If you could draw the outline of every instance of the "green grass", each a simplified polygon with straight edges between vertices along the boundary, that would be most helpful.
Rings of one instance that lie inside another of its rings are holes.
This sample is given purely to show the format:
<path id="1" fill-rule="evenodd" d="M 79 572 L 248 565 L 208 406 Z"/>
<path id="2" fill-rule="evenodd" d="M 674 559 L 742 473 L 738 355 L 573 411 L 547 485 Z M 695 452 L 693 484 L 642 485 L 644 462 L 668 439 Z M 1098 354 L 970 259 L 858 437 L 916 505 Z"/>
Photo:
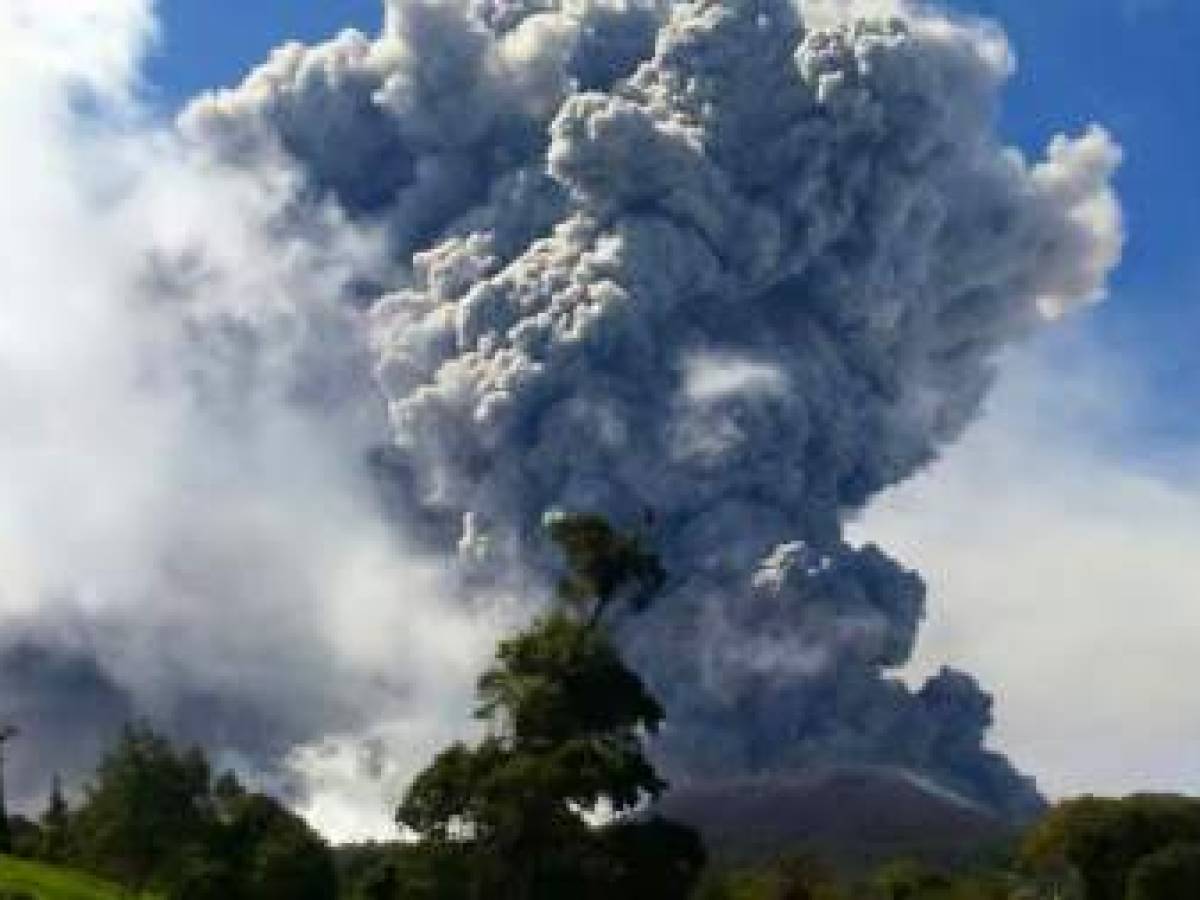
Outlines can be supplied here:
<path id="1" fill-rule="evenodd" d="M 81 872 L 8 857 L 0 857 L 0 896 L 5 892 L 22 891 L 39 900 L 130 900 L 132 895 L 120 887 Z"/>

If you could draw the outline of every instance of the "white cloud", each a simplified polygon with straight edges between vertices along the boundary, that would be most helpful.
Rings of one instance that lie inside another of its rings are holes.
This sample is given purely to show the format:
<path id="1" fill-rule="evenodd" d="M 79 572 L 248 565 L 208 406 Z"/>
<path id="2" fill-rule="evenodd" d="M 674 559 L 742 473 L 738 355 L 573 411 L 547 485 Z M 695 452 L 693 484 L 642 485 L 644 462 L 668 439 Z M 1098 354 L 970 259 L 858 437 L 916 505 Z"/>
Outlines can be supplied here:
<path id="1" fill-rule="evenodd" d="M 76 88 L 86 88 L 110 98 L 127 94 L 135 82 L 139 53 L 156 34 L 152 0 L 7 0 L 0 19 L 0 53 L 6 61 L 6 105 L 16 93 L 28 94 L 53 82 L 71 81 Z"/>
<path id="2" fill-rule="evenodd" d="M 882 497 L 855 527 L 856 538 L 875 540 L 923 573 L 930 588 L 930 615 L 910 672 L 916 675 L 947 661 L 977 674 L 997 694 L 995 742 L 1054 795 L 1158 789 L 1193 790 L 1200 786 L 1200 767 L 1193 750 L 1200 738 L 1200 713 L 1193 686 L 1200 629 L 1200 570 L 1195 563 L 1200 537 L 1200 445 L 1173 448 L 1171 472 L 1151 471 L 1138 465 L 1136 411 L 1147 403 L 1136 372 L 1098 347 L 1075 341 L 1043 346 L 1039 352 L 1011 360 L 986 417 L 933 468 Z"/>
<path id="3" fill-rule="evenodd" d="M 363 464 L 366 450 L 384 438 L 382 405 L 355 364 L 355 327 L 337 301 L 345 273 L 366 271 L 381 252 L 375 235 L 319 207 L 304 211 L 305 242 L 277 227 L 291 195 L 288 169 L 234 172 L 201 155 L 137 104 L 137 62 L 156 28 L 149 3 L 141 0 L 18 0 L 0 10 L 0 148 L 0 424 L 0 466 L 6 477 L 0 500 L 0 715 L 17 717 L 27 736 L 10 756 L 16 801 L 40 799 L 53 768 L 81 776 L 118 711 L 94 708 L 89 691 L 115 690 L 130 699 L 132 712 L 171 725 L 258 774 L 286 754 L 302 776 L 313 755 L 300 746 L 336 731 L 352 742 L 386 728 L 399 735 L 445 734 L 468 718 L 470 686 L 502 625 L 454 604 L 444 561 L 414 554 L 384 512 Z M 21 682 L 5 662 L 30 644 L 88 660 L 87 679 L 49 666 Z M 401 741 L 392 749 L 397 773 L 424 762 L 428 738 Z"/>
<path id="4" fill-rule="evenodd" d="M 786 393 L 789 386 L 788 373 L 772 362 L 720 353 L 696 353 L 685 359 L 683 391 L 689 401 L 700 403 L 713 402 L 734 397 L 778 396 Z"/>

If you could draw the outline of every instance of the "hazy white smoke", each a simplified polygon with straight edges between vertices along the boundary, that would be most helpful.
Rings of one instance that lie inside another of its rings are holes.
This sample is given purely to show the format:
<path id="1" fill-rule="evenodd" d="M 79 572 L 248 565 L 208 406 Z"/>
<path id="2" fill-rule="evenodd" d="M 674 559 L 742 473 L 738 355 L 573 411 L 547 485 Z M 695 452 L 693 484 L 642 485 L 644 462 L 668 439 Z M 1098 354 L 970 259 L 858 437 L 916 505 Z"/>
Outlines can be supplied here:
<path id="1" fill-rule="evenodd" d="M 145 4 L 33 4 L 0 13 L 0 43 L 11 72 L 0 87 L 0 166 L 3 311 L 0 315 L 0 464 L 8 474 L 0 506 L 0 709 L 26 732 L 13 747 L 11 789 L 20 801 L 41 795 L 54 768 L 76 775 L 126 717 L 145 714 L 182 735 L 204 740 L 250 770 L 283 773 L 276 765 L 299 744 L 378 726 L 404 731 L 413 761 L 467 718 L 467 688 L 501 625 L 445 601 L 454 591 L 443 562 L 416 553 L 382 509 L 367 453 L 386 438 L 386 419 L 372 382 L 366 341 L 346 292 L 392 265 L 376 226 L 352 224 L 333 204 L 296 201 L 302 183 L 285 162 L 253 172 L 231 168 L 168 128 L 148 124 L 134 97 L 133 63 L 153 24 Z"/>
<path id="2" fill-rule="evenodd" d="M 998 351 L 1053 317 L 1099 297 L 1122 246 L 1119 209 L 1108 183 L 1121 154 L 1102 128 L 1053 141 L 1043 161 L 1028 162 L 993 136 L 994 103 L 1013 61 L 996 29 L 896 3 L 823 4 L 765 0 L 687 3 L 392 0 L 380 38 L 346 32 L 320 47 L 283 46 L 239 88 L 198 98 L 171 131 L 132 126 L 79 143 L 77 116 L 35 113 L 66 160 L 70 233 L 30 227 L 49 207 L 33 199 L 11 225 L 38 239 L 46 271 L 27 281 L 0 364 L 25 366 L 1 402 L 29 436 L 0 446 L 21 488 L 0 514 L 20 577 L 4 588 L 10 668 L 33 710 L 68 702 L 59 683 L 104 686 L 106 719 L 145 709 L 262 765 L 288 755 L 333 792 L 390 766 L 377 744 L 342 755 L 336 735 L 390 737 L 390 753 L 410 749 L 443 691 L 459 696 L 497 624 L 464 596 L 538 583 L 546 560 L 537 525 L 550 507 L 596 510 L 650 533 L 677 579 L 653 613 L 622 629 L 628 651 L 665 699 L 671 725 L 658 750 L 675 778 L 780 770 L 831 756 L 906 766 L 996 808 L 1019 814 L 1037 802 L 1033 787 L 982 745 L 991 703 L 968 676 L 946 671 L 914 693 L 886 674 L 910 656 L 925 598 L 922 583 L 874 548 L 851 548 L 841 537 L 846 515 L 929 460 L 975 416 Z M 91 150 L 104 154 L 105 184 L 83 185 L 73 171 Z M 52 249 L 64 237 L 99 259 L 62 267 Z M 58 277 L 78 278 L 82 311 L 74 313 Z M 47 91 L 62 105 L 70 92 L 57 72 Z"/>

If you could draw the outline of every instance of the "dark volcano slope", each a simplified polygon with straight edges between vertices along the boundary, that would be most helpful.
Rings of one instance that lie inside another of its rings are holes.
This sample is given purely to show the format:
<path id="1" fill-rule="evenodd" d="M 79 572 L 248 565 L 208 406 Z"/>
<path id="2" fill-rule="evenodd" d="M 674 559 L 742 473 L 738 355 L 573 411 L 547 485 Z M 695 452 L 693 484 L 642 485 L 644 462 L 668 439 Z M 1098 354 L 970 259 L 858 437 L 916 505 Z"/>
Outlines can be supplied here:
<path id="1" fill-rule="evenodd" d="M 680 784 L 666 795 L 658 808 L 663 814 L 686 822 L 700 830 L 714 859 L 732 863 L 755 862 L 798 850 L 812 852 L 843 869 L 858 870 L 902 856 L 940 865 L 961 865 L 1003 847 L 1020 833 L 1018 826 L 894 768 L 860 766 L 832 766 L 816 769 L 799 777 Z"/>

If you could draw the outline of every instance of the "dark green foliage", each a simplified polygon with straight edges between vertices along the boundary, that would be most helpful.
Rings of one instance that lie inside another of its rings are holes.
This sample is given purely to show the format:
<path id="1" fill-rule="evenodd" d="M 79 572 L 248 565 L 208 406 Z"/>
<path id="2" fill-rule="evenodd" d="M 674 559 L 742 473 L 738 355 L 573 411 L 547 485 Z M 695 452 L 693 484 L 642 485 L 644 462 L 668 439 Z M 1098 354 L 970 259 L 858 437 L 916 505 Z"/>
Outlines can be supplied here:
<path id="1" fill-rule="evenodd" d="M 389 900 L 397 893 L 396 872 L 396 856 L 406 845 L 399 843 L 371 842 L 342 844 L 333 848 L 340 896 L 346 900 Z"/>
<path id="2" fill-rule="evenodd" d="M 871 881 L 880 900 L 1010 900 L 1014 895 L 1014 878 L 1001 870 L 951 874 L 914 861 L 899 860 L 882 867 Z"/>
<path id="3" fill-rule="evenodd" d="M 10 826 L 11 824 L 7 806 L 5 786 L 5 750 L 8 742 L 20 734 L 20 729 L 10 723 L 1 723 L 0 728 L 0 854 L 12 854 L 14 850 L 13 834 Z"/>
<path id="4" fill-rule="evenodd" d="M 600 836 L 601 847 L 612 867 L 608 883 L 614 885 L 613 895 L 628 900 L 658 900 L 662 898 L 685 897 L 698 880 L 706 862 L 706 854 L 702 843 L 695 830 L 658 816 L 622 821 L 603 830 Z"/>
<path id="5" fill-rule="evenodd" d="M 212 819 L 208 793 L 210 771 L 202 753 L 194 749 L 178 755 L 169 742 L 142 724 L 127 726 L 115 748 L 101 762 L 76 821 L 83 857 L 91 869 L 140 890 L 167 874 L 181 848 L 205 842 Z"/>
<path id="6" fill-rule="evenodd" d="M 434 842 L 407 848 L 398 858 L 390 876 L 385 870 L 382 878 L 373 885 L 378 899 L 384 896 L 380 893 L 390 885 L 399 887 L 399 893 L 392 896 L 410 900 L 485 900 L 488 885 L 497 882 L 494 860 L 487 860 L 489 869 L 476 868 L 482 859 L 475 846 L 459 843 Z"/>
<path id="7" fill-rule="evenodd" d="M 768 861 L 714 869 L 708 872 L 693 900 L 1069 900 L 1079 900 L 1075 896 L 1039 890 L 1037 885 L 1022 878 L 1003 862 L 992 866 L 942 869 L 915 860 L 901 859 L 889 862 L 869 873 L 856 864 L 834 869 L 823 857 L 807 852 L 797 852 Z"/>
<path id="8" fill-rule="evenodd" d="M 819 859 L 808 854 L 799 853 L 782 857 L 769 863 L 712 874 L 698 893 L 697 900 L 842 900 L 850 895 L 844 892 L 834 872 Z"/>
<path id="9" fill-rule="evenodd" d="M 666 580 L 666 574 L 657 556 L 643 547 L 638 536 L 618 532 L 602 517 L 585 514 L 557 514 L 547 518 L 546 527 L 549 535 L 562 554 L 568 571 L 559 582 L 558 597 L 566 604 L 580 609 L 590 607 L 585 616 L 593 624 L 614 601 L 624 601 L 636 612 L 647 607 Z"/>
<path id="10" fill-rule="evenodd" d="M 665 787 L 642 752 L 640 734 L 657 726 L 662 712 L 637 678 L 623 666 L 604 634 L 557 613 L 535 625 L 529 632 L 501 645 L 498 665 L 480 680 L 481 715 L 492 720 L 498 732 L 472 747 L 459 743 L 447 748 L 415 779 L 398 810 L 397 821 L 432 844 L 467 843 L 472 849 L 471 871 L 482 893 L 511 890 L 514 897 L 556 897 L 602 878 L 618 878 L 624 869 L 605 860 L 609 849 L 633 849 L 637 845 L 631 830 L 623 843 L 604 844 L 577 812 L 604 804 L 613 812 L 627 811 L 645 797 L 657 795 Z M 462 855 L 442 847 L 438 862 L 444 867 Z"/>
<path id="11" fill-rule="evenodd" d="M 357 889 L 352 896 L 358 900 L 391 900 L 398 895 L 400 884 L 400 877 L 397 863 L 390 861 L 385 861 L 365 873 L 357 883 Z"/>
<path id="12" fill-rule="evenodd" d="M 1144 858 L 1176 843 L 1200 843 L 1200 800 L 1172 795 L 1142 794 L 1123 799 L 1085 797 L 1060 803 L 1034 828 L 1024 846 L 1024 859 L 1033 870 L 1052 873 L 1058 868 L 1081 883 L 1086 900 L 1124 900 L 1132 870 Z"/>
<path id="13" fill-rule="evenodd" d="M 169 900 L 330 900 L 337 894 L 333 857 L 327 846 L 304 822 L 272 798 L 245 792 L 231 773 L 213 780 L 205 756 L 196 748 L 179 754 L 166 739 L 141 724 L 126 729 L 116 747 L 105 757 L 77 815 L 71 818 L 57 788 L 43 822 L 43 840 L 60 827 L 69 837 L 70 852 L 89 870 L 114 878 L 136 891 L 151 887 Z"/>
<path id="14" fill-rule="evenodd" d="M 474 896 L 470 891 L 473 883 L 470 868 L 474 856 L 473 848 L 461 842 L 446 842 L 412 844 L 403 842 L 344 845 L 336 849 L 340 897 L 347 900 L 461 900 Z"/>
<path id="15" fill-rule="evenodd" d="M 1131 872 L 1128 881 L 1127 900 L 1175 900 L 1200 897 L 1200 843 L 1176 843 L 1143 857 Z"/>
<path id="16" fill-rule="evenodd" d="M 39 845 L 37 849 L 37 857 L 47 862 L 60 863 L 68 861 L 73 855 L 72 825 L 69 808 L 64 796 L 59 776 L 55 775 L 46 810 L 42 814 L 40 822 Z"/>
<path id="17" fill-rule="evenodd" d="M 874 880 L 876 886 L 882 897 L 888 900 L 918 900 L 933 893 L 946 890 L 950 882 L 945 875 L 919 862 L 904 860 L 900 860 L 884 866 L 877 874 Z"/>
<path id="18" fill-rule="evenodd" d="M 208 869 L 212 879 L 224 885 L 221 897 L 266 900 L 285 898 L 292 900 L 322 900 L 336 896 L 336 874 L 332 853 L 322 839 L 301 819 L 273 798 L 244 790 L 232 773 L 225 773 L 214 782 L 211 791 L 211 806 L 214 816 L 207 845 L 192 854 L 193 867 L 199 874 Z M 170 896 L 174 899 L 179 888 L 176 878 Z"/>
<path id="19" fill-rule="evenodd" d="M 559 613 L 550 615 L 529 631 L 499 644 L 497 663 L 480 678 L 478 692 L 481 702 L 476 716 L 486 720 L 503 719 L 514 743 L 533 747 L 556 743 L 581 735 L 626 734 L 639 727 L 655 731 L 664 716 L 661 708 L 646 690 L 639 677 L 626 667 L 605 634 Z"/>
<path id="20" fill-rule="evenodd" d="M 238 881 L 230 864 L 226 861 L 215 857 L 208 846 L 195 845 L 181 849 L 174 853 L 169 875 L 164 879 L 167 883 L 165 893 L 168 900 L 227 900 L 241 896 Z"/>
<path id="21" fill-rule="evenodd" d="M 9 817 L 7 822 L 11 839 L 11 855 L 25 859 L 36 859 L 39 855 L 42 843 L 42 833 L 37 823 L 21 815 L 15 815 Z"/>
<path id="22" fill-rule="evenodd" d="M 258 794 L 246 794 L 228 800 L 223 814 L 222 857 L 233 866 L 241 882 L 240 896 L 257 900 L 325 900 L 336 895 L 336 874 L 332 855 L 322 839 L 309 828 L 306 823 L 272 798 Z"/>
<path id="23" fill-rule="evenodd" d="M 624 894 L 667 900 L 686 897 L 704 861 L 699 839 L 689 829 L 660 820 L 618 821 L 606 827 L 589 826 L 580 812 L 600 808 L 619 816 L 666 788 L 643 753 L 642 737 L 658 728 L 664 714 L 638 676 L 626 667 L 599 623 L 604 609 L 618 600 L 642 607 L 664 579 L 660 565 L 635 539 L 623 537 L 597 517 L 562 516 L 547 525 L 569 568 L 559 587 L 562 606 L 498 648 L 495 665 L 479 679 L 477 716 L 490 724 L 490 735 L 473 746 L 457 743 L 444 750 L 413 782 L 398 809 L 397 822 L 423 839 L 421 846 L 399 856 L 393 875 L 403 897 L 509 898 L 519 900 L 607 898 Z M 384 892 L 388 873 L 378 874 L 373 890 Z"/>

